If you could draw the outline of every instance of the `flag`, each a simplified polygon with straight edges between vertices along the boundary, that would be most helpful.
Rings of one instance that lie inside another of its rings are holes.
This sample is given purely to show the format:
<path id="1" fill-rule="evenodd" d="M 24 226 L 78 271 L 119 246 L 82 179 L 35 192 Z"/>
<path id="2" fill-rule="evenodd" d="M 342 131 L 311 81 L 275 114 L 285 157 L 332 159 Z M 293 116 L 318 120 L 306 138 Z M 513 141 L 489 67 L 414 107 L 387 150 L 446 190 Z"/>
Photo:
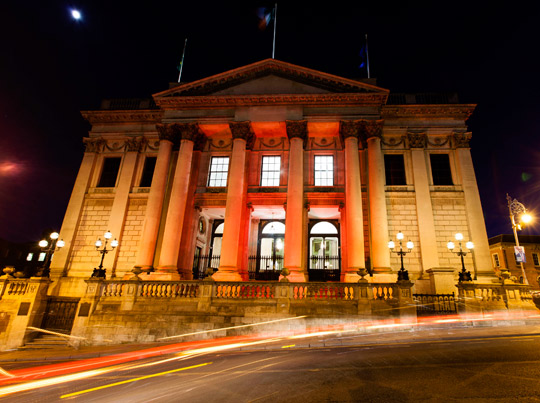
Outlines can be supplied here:
<path id="1" fill-rule="evenodd" d="M 273 18 L 275 18 L 275 10 L 276 9 L 272 8 L 271 9 L 263 7 L 258 9 L 257 14 L 260 20 L 259 23 L 259 29 L 264 30 L 270 23 Z"/>

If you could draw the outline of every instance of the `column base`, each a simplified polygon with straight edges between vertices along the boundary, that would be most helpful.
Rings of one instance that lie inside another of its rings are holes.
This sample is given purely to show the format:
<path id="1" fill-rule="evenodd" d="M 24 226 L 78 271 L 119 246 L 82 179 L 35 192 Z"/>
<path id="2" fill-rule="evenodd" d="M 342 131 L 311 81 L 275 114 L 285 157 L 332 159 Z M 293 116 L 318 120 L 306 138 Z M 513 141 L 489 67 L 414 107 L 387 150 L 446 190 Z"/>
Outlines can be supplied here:
<path id="1" fill-rule="evenodd" d="M 219 267 L 217 272 L 211 276 L 213 280 L 218 281 L 234 281 L 241 282 L 242 278 L 238 272 L 236 267 Z"/>
<path id="2" fill-rule="evenodd" d="M 307 282 L 308 280 L 306 273 L 304 273 L 300 267 L 290 268 L 290 267 L 286 269 L 290 272 L 289 273 L 286 277 L 286 278 L 282 275 L 279 276 L 279 281 L 300 282 Z"/>
<path id="3" fill-rule="evenodd" d="M 183 280 L 178 272 L 178 268 L 175 266 L 160 266 L 156 268 L 156 271 L 145 274 L 141 277 L 142 280 L 147 281 L 178 281 Z"/>

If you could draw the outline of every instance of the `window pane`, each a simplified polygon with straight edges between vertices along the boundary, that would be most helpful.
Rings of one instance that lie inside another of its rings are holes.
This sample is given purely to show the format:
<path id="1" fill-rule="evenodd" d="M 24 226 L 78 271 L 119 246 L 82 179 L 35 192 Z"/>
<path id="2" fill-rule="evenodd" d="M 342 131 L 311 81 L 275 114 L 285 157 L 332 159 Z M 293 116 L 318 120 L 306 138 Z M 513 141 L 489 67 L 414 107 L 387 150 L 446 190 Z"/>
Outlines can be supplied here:
<path id="1" fill-rule="evenodd" d="M 333 156 L 315 156 L 314 160 L 315 172 L 314 171 L 315 186 L 333 186 Z"/>
<path id="2" fill-rule="evenodd" d="M 152 182 L 153 175 L 155 168 L 157 157 L 146 157 L 144 165 L 140 183 L 139 186 L 142 187 L 150 187 Z"/>
<path id="3" fill-rule="evenodd" d="M 115 187 L 120 165 L 121 159 L 120 157 L 110 157 L 104 159 L 103 166 L 100 179 L 98 183 L 97 187 Z"/>
<path id="4" fill-rule="evenodd" d="M 262 160 L 261 179 L 261 186 L 279 186 L 281 156 L 263 156 Z"/>
<path id="5" fill-rule="evenodd" d="M 406 185 L 406 180 L 404 162 L 403 155 L 399 154 L 388 154 L 384 156 L 386 184 L 387 186 L 393 186 Z"/>
<path id="6" fill-rule="evenodd" d="M 228 173 L 229 157 L 212 157 L 209 176 L 208 185 L 210 187 L 227 187 L 227 177 Z"/>
<path id="7" fill-rule="evenodd" d="M 452 177 L 451 172 L 449 158 L 448 154 L 431 154 L 430 159 L 432 171 L 433 183 L 435 185 L 453 185 Z"/>

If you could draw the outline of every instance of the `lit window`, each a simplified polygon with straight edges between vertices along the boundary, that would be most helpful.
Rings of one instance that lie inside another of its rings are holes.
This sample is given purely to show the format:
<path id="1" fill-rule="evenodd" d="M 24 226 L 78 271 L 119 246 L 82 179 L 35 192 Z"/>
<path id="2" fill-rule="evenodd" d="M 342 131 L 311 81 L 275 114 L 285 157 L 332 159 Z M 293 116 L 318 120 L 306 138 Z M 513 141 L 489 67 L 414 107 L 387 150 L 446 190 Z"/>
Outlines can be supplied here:
<path id="1" fill-rule="evenodd" d="M 496 267 L 500 267 L 500 265 L 499 258 L 497 253 L 496 253 L 492 255 L 493 257 L 494 266 Z"/>
<path id="2" fill-rule="evenodd" d="M 114 157 L 110 158 L 105 158 L 103 164 L 101 175 L 97 187 L 115 187 L 121 161 L 121 157 Z"/>
<path id="3" fill-rule="evenodd" d="M 33 257 L 33 253 L 28 253 L 26 260 L 28 261 L 32 261 Z"/>
<path id="4" fill-rule="evenodd" d="M 333 156 L 315 156 L 314 162 L 315 164 L 315 186 L 333 186 L 333 176 L 334 172 L 333 167 Z"/>
<path id="5" fill-rule="evenodd" d="M 386 181 L 386 185 L 393 186 L 406 185 L 406 179 L 405 172 L 404 159 L 402 154 L 388 154 L 384 156 L 385 170 Z"/>
<path id="6" fill-rule="evenodd" d="M 150 187 L 152 182 L 153 175 L 155 168 L 157 158 L 155 157 L 146 157 L 144 163 L 143 170 L 139 186 L 142 187 Z"/>
<path id="7" fill-rule="evenodd" d="M 261 186 L 279 186 L 280 176 L 280 166 L 281 160 L 280 156 L 263 156 L 262 161 Z"/>
<path id="8" fill-rule="evenodd" d="M 433 185 L 440 185 L 442 186 L 453 185 L 449 158 L 449 154 L 430 154 L 430 158 L 432 173 Z"/>
<path id="9" fill-rule="evenodd" d="M 209 176 L 208 185 L 210 187 L 227 187 L 227 180 L 229 164 L 229 157 L 212 157 Z"/>
<path id="10" fill-rule="evenodd" d="M 540 260 L 538 254 L 539 253 L 534 253 L 532 254 L 534 265 L 535 266 L 540 266 Z"/>
<path id="11" fill-rule="evenodd" d="M 39 254 L 38 261 L 42 262 L 43 261 L 45 260 L 46 255 L 47 254 L 43 252 Z"/>

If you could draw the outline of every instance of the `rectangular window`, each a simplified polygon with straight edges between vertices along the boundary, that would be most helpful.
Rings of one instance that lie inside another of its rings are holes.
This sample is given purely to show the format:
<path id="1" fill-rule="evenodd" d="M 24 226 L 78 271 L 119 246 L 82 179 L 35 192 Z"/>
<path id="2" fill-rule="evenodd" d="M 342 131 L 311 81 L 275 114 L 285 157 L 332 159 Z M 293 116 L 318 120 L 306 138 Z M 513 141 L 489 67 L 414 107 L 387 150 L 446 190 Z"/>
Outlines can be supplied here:
<path id="1" fill-rule="evenodd" d="M 146 157 L 144 163 L 143 170 L 139 186 L 142 187 L 150 187 L 152 182 L 153 175 L 155 168 L 157 157 Z"/>
<path id="2" fill-rule="evenodd" d="M 386 181 L 386 185 L 391 186 L 395 186 L 406 185 L 406 181 L 404 159 L 402 154 L 384 154 L 385 171 Z"/>
<path id="3" fill-rule="evenodd" d="M 212 157 L 211 161 L 209 177 L 208 182 L 208 187 L 227 187 L 227 180 L 229 165 L 229 157 Z"/>
<path id="4" fill-rule="evenodd" d="M 115 187 L 121 161 L 121 157 L 109 157 L 104 159 L 103 166 L 100 179 L 98 183 L 97 187 Z"/>
<path id="5" fill-rule="evenodd" d="M 538 253 L 533 253 L 532 255 L 534 266 L 538 267 L 539 265 L 540 267 L 540 261 Z"/>
<path id="6" fill-rule="evenodd" d="M 280 156 L 262 156 L 261 186 L 279 186 L 280 178 L 280 168 L 281 160 Z"/>
<path id="7" fill-rule="evenodd" d="M 437 185 L 444 186 L 453 185 L 449 158 L 449 154 L 430 154 L 431 170 L 432 168 L 433 185 Z"/>
<path id="8" fill-rule="evenodd" d="M 32 261 L 33 257 L 33 253 L 28 253 L 26 260 L 28 261 Z"/>
<path id="9" fill-rule="evenodd" d="M 493 257 L 494 266 L 496 267 L 500 267 L 499 257 L 497 253 L 496 253 L 492 255 Z"/>
<path id="10" fill-rule="evenodd" d="M 45 252 L 41 252 L 38 257 L 38 261 L 43 262 L 45 260 L 46 254 Z"/>
<path id="11" fill-rule="evenodd" d="M 334 173 L 333 162 L 333 156 L 315 156 L 314 160 L 315 170 L 314 172 L 315 176 L 315 186 L 333 186 L 333 177 Z"/>

